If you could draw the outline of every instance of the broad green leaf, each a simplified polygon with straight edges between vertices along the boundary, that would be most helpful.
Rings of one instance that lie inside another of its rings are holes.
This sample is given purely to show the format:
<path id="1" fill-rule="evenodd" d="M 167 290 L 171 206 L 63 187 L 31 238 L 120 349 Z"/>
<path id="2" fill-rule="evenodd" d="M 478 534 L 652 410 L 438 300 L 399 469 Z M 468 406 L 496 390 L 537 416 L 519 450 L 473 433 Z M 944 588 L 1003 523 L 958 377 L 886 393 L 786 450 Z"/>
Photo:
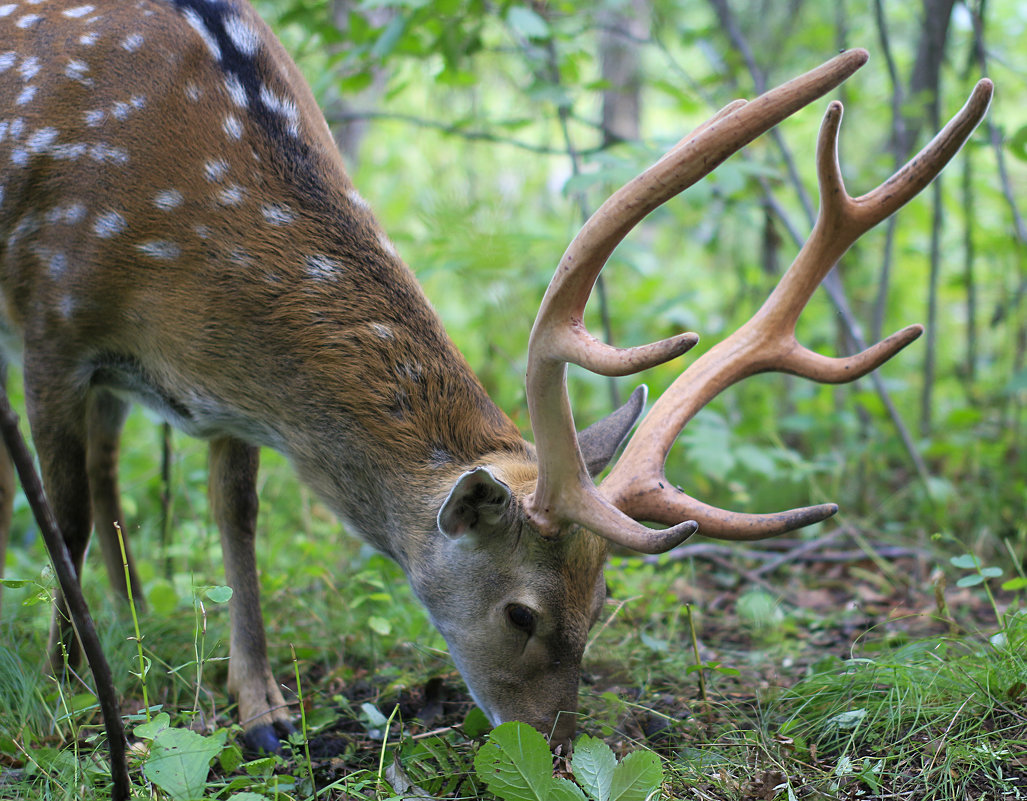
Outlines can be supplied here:
<path id="1" fill-rule="evenodd" d="M 371 616 L 368 620 L 368 626 L 376 633 L 382 636 L 386 636 L 390 634 L 392 630 L 391 622 L 387 619 L 379 616 Z"/>
<path id="2" fill-rule="evenodd" d="M 164 730 L 170 727 L 170 717 L 168 713 L 162 712 L 153 717 L 151 721 L 138 725 L 133 729 L 133 733 L 138 737 L 142 739 L 152 740 Z"/>
<path id="3" fill-rule="evenodd" d="M 1027 578 L 1023 577 L 1016 577 L 1005 582 L 1001 585 L 1001 589 L 1005 591 L 1013 591 L 1027 589 Z"/>
<path id="4" fill-rule="evenodd" d="M 639 750 L 628 754 L 622 759 L 614 772 L 610 794 L 610 801 L 645 801 L 659 788 L 663 781 L 663 771 L 659 757 L 653 752 L 646 750 Z"/>
<path id="5" fill-rule="evenodd" d="M 511 6 L 507 13 L 507 22 L 513 29 L 523 36 L 530 39 L 544 39 L 550 36 L 549 24 L 537 12 L 526 6 Z"/>
<path id="6" fill-rule="evenodd" d="M 551 778 L 552 786 L 547 801 L 587 801 L 585 795 L 577 785 L 567 779 L 561 778 Z"/>
<path id="7" fill-rule="evenodd" d="M 216 586 L 208 589 L 204 594 L 211 602 L 219 604 L 227 603 L 231 598 L 233 594 L 232 588 L 227 586 Z"/>
<path id="8" fill-rule="evenodd" d="M 475 758 L 475 768 L 478 775 L 488 786 L 491 791 L 505 801 L 548 801 L 553 786 L 552 771 L 552 758 L 549 747 L 542 735 L 529 725 L 520 722 L 512 721 L 500 725 L 489 734 L 489 740 L 479 751 Z"/>
<path id="9" fill-rule="evenodd" d="M 984 576 L 977 574 L 972 574 L 961 578 L 956 582 L 957 586 L 963 588 L 968 588 L 982 584 L 985 580 Z"/>
<path id="10" fill-rule="evenodd" d="M 615 755 L 604 741 L 583 734 L 575 743 L 572 761 L 572 769 L 575 777 L 587 794 L 595 801 L 609 801 L 613 776 L 617 765 Z"/>
<path id="11" fill-rule="evenodd" d="M 144 775 L 176 801 L 193 801 L 204 798 L 210 762 L 222 750 L 226 737 L 225 731 L 206 737 L 187 729 L 169 728 L 162 731 L 154 738 L 150 753 L 143 766 Z"/>
<path id="12" fill-rule="evenodd" d="M 954 566 L 961 569 L 977 569 L 979 563 L 976 557 L 971 554 L 962 554 L 950 558 L 950 563 Z"/>

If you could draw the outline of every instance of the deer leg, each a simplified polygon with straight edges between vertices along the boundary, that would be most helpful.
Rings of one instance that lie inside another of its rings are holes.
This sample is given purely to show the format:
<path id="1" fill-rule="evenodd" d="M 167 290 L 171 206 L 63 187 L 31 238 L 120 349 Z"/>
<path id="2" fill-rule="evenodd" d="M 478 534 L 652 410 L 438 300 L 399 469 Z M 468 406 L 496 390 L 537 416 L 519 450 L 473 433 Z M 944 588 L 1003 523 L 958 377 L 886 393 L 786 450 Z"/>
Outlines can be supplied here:
<path id="1" fill-rule="evenodd" d="M 260 601 L 255 552 L 255 536 L 258 502 L 256 490 L 256 477 L 259 461 L 259 449 L 228 437 L 213 440 L 210 445 L 209 495 L 213 515 L 220 532 L 227 583 L 234 591 L 229 605 L 231 626 L 228 690 L 236 699 L 246 742 L 251 747 L 270 752 L 281 750 L 280 736 L 287 736 L 293 729 L 284 699 L 270 668 Z"/>
<path id="2" fill-rule="evenodd" d="M 12 516 L 15 485 L 13 465 L 6 449 L 0 445 L 0 578 L 3 577 Z M 0 357 L 0 392 L 6 391 L 6 379 L 7 363 Z M 2 600 L 2 586 L 0 586 L 0 600 Z"/>
<path id="3" fill-rule="evenodd" d="M 94 524 L 111 587 L 121 597 L 128 598 L 125 565 L 122 558 L 118 532 L 119 527 L 124 542 L 133 599 L 138 609 L 144 606 L 140 584 L 127 540 L 127 531 L 120 505 L 118 482 L 118 462 L 120 433 L 129 409 L 129 404 L 106 391 L 96 390 L 91 393 L 87 405 L 87 472 L 92 503 Z"/>
<path id="4" fill-rule="evenodd" d="M 91 532 L 91 512 L 89 486 L 86 470 L 86 414 L 88 387 L 71 379 L 73 369 L 63 369 L 60 357 L 44 348 L 35 351 L 26 344 L 24 378 L 27 414 L 39 462 L 45 493 L 79 579 Z M 63 595 L 58 591 L 50 631 L 49 648 L 50 664 L 55 676 L 63 673 L 65 651 L 70 665 L 79 664 L 81 657 L 81 650 L 73 629 Z"/>

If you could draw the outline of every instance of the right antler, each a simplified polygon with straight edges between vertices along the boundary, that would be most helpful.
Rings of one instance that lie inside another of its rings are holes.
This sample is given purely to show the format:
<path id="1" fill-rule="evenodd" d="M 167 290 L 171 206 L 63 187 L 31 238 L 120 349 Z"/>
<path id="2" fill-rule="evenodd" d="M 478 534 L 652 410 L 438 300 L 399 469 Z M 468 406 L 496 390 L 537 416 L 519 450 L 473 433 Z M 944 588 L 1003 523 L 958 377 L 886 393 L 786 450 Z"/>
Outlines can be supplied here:
<path id="1" fill-rule="evenodd" d="M 699 410 L 728 386 L 758 372 L 773 371 L 790 373 L 824 383 L 850 382 L 873 370 L 919 336 L 923 326 L 911 325 L 856 355 L 845 358 L 829 358 L 810 351 L 795 341 L 795 322 L 816 288 L 844 252 L 864 233 L 896 211 L 929 184 L 965 142 L 986 112 L 994 89 L 990 79 L 978 82 L 966 105 L 922 151 L 882 185 L 862 197 L 853 198 L 846 194 L 837 158 L 837 141 L 843 105 L 832 101 L 825 116 L 818 141 L 817 166 L 821 200 L 819 216 L 811 234 L 792 265 L 759 311 L 744 325 L 693 363 L 659 399 L 633 436 L 621 458 L 601 486 L 602 494 L 632 518 L 668 524 L 694 518 L 704 535 L 720 539 L 747 540 L 766 538 L 827 518 L 837 510 L 836 504 L 829 504 L 764 515 L 734 513 L 701 503 L 675 487 L 664 477 L 664 461 L 680 431 Z"/>
<path id="2" fill-rule="evenodd" d="M 618 243 L 648 213 L 702 178 L 741 147 L 846 79 L 868 59 L 866 50 L 849 50 L 808 73 L 749 101 L 734 101 L 673 148 L 661 160 L 612 195 L 587 222 L 566 251 L 549 286 L 530 336 L 527 372 L 527 399 L 538 452 L 539 474 L 535 491 L 525 499 L 525 513 L 545 536 L 558 537 L 573 523 L 631 549 L 652 553 L 669 550 L 695 531 L 697 519 L 706 535 L 727 539 L 760 539 L 830 517 L 838 507 L 828 504 L 771 515 L 740 515 L 700 503 L 666 482 L 663 466 L 670 448 L 688 419 L 726 387 L 750 375 L 771 370 L 790 372 L 824 382 L 852 381 L 882 363 L 922 333 L 920 326 L 911 326 L 858 355 L 843 360 L 819 356 L 796 344 L 794 323 L 816 287 L 840 256 L 859 236 L 922 190 L 961 147 L 988 108 L 992 82 L 982 79 L 965 107 L 921 154 L 874 192 L 855 200 L 845 193 L 835 153 L 842 105 L 831 103 L 821 133 L 817 158 L 823 208 L 810 239 L 761 310 L 747 324 L 692 365 L 654 406 L 599 492 L 592 483 L 578 448 L 566 386 L 566 367 L 570 361 L 602 375 L 625 375 L 659 364 L 684 352 L 698 339 L 691 333 L 641 347 L 619 351 L 591 337 L 583 323 L 584 307 L 600 270 Z M 649 529 L 637 520 L 668 524 L 665 530 Z"/>

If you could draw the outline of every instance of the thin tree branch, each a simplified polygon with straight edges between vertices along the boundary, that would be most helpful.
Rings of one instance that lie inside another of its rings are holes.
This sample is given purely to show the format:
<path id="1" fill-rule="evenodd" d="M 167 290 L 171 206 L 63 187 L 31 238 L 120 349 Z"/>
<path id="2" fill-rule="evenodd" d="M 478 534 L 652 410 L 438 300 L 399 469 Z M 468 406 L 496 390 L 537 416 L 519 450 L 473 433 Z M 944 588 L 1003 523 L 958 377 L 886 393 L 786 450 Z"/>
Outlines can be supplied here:
<path id="1" fill-rule="evenodd" d="M 30 453 L 18 429 L 18 418 L 11 408 L 5 392 L 0 392 L 0 429 L 51 559 L 61 590 L 95 682 L 95 689 L 106 727 L 111 765 L 112 801 L 128 801 L 131 791 L 126 754 L 127 744 L 110 667 L 103 652 L 90 612 L 82 594 L 76 569 L 45 496 Z"/>

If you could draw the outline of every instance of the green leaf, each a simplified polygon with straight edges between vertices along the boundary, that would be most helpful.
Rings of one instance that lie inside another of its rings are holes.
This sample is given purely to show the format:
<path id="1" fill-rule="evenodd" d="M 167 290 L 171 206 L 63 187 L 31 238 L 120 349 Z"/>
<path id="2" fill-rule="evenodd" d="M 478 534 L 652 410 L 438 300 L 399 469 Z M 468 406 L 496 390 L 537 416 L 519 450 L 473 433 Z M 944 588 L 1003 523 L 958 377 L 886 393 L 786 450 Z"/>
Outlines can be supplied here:
<path id="1" fill-rule="evenodd" d="M 368 624 L 371 629 L 379 635 L 386 636 L 390 634 L 392 630 L 391 622 L 383 617 L 373 616 L 368 619 Z"/>
<path id="2" fill-rule="evenodd" d="M 143 766 L 144 775 L 176 801 L 195 801 L 204 797 L 210 762 L 222 750 L 226 737 L 224 730 L 212 736 L 206 737 L 187 729 L 169 728 L 162 731 L 154 738 L 150 753 Z"/>
<path id="3" fill-rule="evenodd" d="M 586 801 L 585 795 L 577 785 L 567 779 L 562 778 L 551 778 L 552 786 L 548 797 L 548 801 Z"/>
<path id="4" fill-rule="evenodd" d="M 516 32 L 529 39 L 544 39 L 550 37 L 550 29 L 546 20 L 533 10 L 525 6 L 511 6 L 507 13 L 507 22 Z"/>
<path id="5" fill-rule="evenodd" d="M 956 583 L 958 587 L 965 588 L 976 586 L 983 583 L 985 580 L 984 576 L 977 574 L 961 577 Z"/>
<path id="6" fill-rule="evenodd" d="M 142 739 L 152 740 L 164 730 L 170 727 L 170 717 L 168 713 L 162 712 L 153 717 L 149 722 L 141 724 L 133 729 L 133 733 L 138 737 Z"/>
<path id="7" fill-rule="evenodd" d="M 613 777 L 617 766 L 615 755 L 605 741 L 582 734 L 575 743 L 572 761 L 572 769 L 575 777 L 587 794 L 595 801 L 609 801 Z"/>
<path id="8" fill-rule="evenodd" d="M 462 727 L 464 732 L 468 737 L 475 738 L 482 736 L 488 732 L 492 726 L 482 710 L 478 707 L 474 705 L 468 713 L 464 720 Z"/>
<path id="9" fill-rule="evenodd" d="M 663 772 L 659 757 L 651 751 L 640 750 L 627 754 L 621 761 L 614 773 L 610 794 L 610 801 L 645 801 L 659 788 L 663 781 Z"/>
<path id="10" fill-rule="evenodd" d="M 528 724 L 512 721 L 500 725 L 490 733 L 488 741 L 479 751 L 475 758 L 475 768 L 479 778 L 487 784 L 491 792 L 505 801 L 548 801 L 553 785 L 551 752 L 543 736 Z"/>
<path id="11" fill-rule="evenodd" d="M 205 595 L 211 602 L 219 604 L 227 603 L 231 598 L 233 594 L 232 588 L 227 586 L 215 586 L 206 590 Z"/>
<path id="12" fill-rule="evenodd" d="M 957 568 L 964 569 L 976 570 L 979 565 L 977 558 L 972 554 L 962 554 L 950 558 L 950 563 Z"/>
<path id="13" fill-rule="evenodd" d="M 1005 582 L 1001 585 L 1001 589 L 1007 591 L 1013 591 L 1027 589 L 1027 577 L 1016 577 Z"/>

